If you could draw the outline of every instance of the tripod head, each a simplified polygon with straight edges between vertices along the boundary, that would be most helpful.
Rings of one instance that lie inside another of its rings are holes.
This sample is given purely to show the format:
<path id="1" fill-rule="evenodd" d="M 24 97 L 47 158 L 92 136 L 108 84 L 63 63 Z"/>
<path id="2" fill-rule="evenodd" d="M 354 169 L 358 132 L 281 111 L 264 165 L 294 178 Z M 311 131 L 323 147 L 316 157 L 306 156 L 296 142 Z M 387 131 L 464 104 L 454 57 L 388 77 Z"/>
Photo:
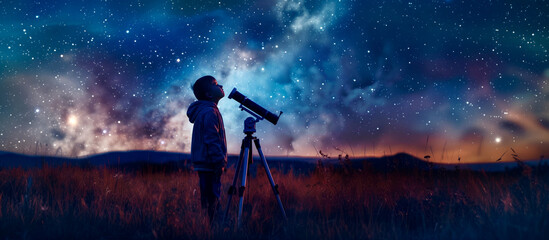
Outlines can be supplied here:
<path id="1" fill-rule="evenodd" d="M 243 132 L 248 135 L 251 135 L 256 132 L 255 123 L 259 121 L 258 120 L 251 117 L 246 118 L 246 119 L 244 123 L 244 130 Z"/>
<path id="2" fill-rule="evenodd" d="M 244 124 L 244 130 L 243 132 L 248 135 L 250 135 L 256 132 L 255 123 L 256 123 L 264 119 L 263 117 L 259 116 L 241 104 L 239 107 L 240 109 L 241 107 L 241 111 L 245 111 L 252 115 L 254 117 L 249 117 L 245 119 Z"/>

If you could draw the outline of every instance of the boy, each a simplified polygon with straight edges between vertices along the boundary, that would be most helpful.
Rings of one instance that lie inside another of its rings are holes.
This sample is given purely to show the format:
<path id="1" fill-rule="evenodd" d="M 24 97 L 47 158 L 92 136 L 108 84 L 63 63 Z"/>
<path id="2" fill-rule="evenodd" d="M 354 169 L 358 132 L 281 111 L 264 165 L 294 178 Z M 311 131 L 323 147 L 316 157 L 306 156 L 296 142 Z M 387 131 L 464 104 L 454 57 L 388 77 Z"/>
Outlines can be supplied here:
<path id="1" fill-rule="evenodd" d="M 218 84 L 216 79 L 211 76 L 205 76 L 198 79 L 192 86 L 194 94 L 198 101 L 193 102 L 189 107 L 187 113 L 190 122 L 194 124 L 193 128 L 191 150 L 191 159 L 194 169 L 198 172 L 200 185 L 201 202 L 202 208 L 207 209 L 208 216 L 211 224 L 219 202 L 221 183 L 220 179 L 223 170 L 227 163 L 227 148 L 224 125 L 222 117 L 217 107 L 217 103 L 225 96 L 222 86 Z"/>

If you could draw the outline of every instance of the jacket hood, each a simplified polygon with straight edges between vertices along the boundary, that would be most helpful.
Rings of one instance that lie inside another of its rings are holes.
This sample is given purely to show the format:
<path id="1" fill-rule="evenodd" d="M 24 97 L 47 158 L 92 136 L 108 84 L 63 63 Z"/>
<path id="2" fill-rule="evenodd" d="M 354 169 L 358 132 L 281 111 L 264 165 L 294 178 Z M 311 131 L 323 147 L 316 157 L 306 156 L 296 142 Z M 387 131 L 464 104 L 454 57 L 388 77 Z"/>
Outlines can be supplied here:
<path id="1" fill-rule="evenodd" d="M 194 123 L 202 111 L 209 108 L 217 108 L 216 104 L 214 102 L 208 101 L 200 100 L 192 103 L 189 107 L 187 111 L 187 115 L 191 123 Z"/>

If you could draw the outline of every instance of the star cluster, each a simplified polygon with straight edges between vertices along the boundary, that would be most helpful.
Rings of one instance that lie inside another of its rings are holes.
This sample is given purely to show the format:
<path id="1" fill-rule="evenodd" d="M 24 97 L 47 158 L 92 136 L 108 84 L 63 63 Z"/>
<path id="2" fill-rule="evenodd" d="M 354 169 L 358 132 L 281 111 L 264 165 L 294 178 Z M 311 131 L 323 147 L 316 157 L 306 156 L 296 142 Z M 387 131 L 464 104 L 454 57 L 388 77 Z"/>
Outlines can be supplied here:
<path id="1" fill-rule="evenodd" d="M 512 147 L 523 159 L 538 159 L 549 154 L 548 39 L 549 3 L 542 1 L 354 1 L 350 0 L 194 1 L 113 1 L 4 1 L 0 7 L 0 150 L 33 154 L 79 156 L 117 150 L 146 149 L 189 152 L 192 127 L 186 116 L 186 109 L 195 100 L 190 86 L 199 76 L 210 75 L 216 77 L 227 93 L 234 87 L 272 112 L 284 111 L 277 126 L 264 121 L 257 124 L 258 132 L 266 155 L 314 155 L 320 150 L 330 155 L 377 156 L 404 151 L 418 156 L 429 155 L 434 162 L 466 162 L 493 161 Z M 245 113 L 239 110 L 237 102 L 224 98 L 218 104 L 224 119 L 230 153 L 239 153 Z"/>

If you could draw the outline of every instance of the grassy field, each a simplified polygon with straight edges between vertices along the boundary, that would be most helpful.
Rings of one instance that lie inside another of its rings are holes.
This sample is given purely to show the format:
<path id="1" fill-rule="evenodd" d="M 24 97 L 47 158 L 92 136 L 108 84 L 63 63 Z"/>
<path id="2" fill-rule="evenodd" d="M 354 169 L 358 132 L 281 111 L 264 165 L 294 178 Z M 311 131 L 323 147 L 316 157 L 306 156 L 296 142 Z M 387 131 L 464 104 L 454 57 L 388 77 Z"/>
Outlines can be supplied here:
<path id="1" fill-rule="evenodd" d="M 210 231 L 206 215 L 200 207 L 197 173 L 183 170 L 147 169 L 127 171 L 108 168 L 86 168 L 66 166 L 25 170 L 19 169 L 0 169 L 0 239 L 56 239 L 63 238 L 86 239 L 255 239 L 515 239 L 540 239 L 549 236 L 549 169 L 544 167 L 517 169 L 503 173 L 434 170 L 430 171 L 411 170 L 407 171 L 379 172 L 369 171 L 367 167 L 361 170 L 319 167 L 310 175 L 295 175 L 291 172 L 283 173 L 273 170 L 273 177 L 280 186 L 281 198 L 288 216 L 288 222 L 283 221 L 264 172 L 260 168 L 256 176 L 250 178 L 245 196 L 244 223 L 241 229 L 234 228 L 236 205 L 232 206 L 229 226 L 216 226 Z M 228 187 L 235 172 L 230 168 L 223 176 L 221 207 L 225 208 Z"/>

